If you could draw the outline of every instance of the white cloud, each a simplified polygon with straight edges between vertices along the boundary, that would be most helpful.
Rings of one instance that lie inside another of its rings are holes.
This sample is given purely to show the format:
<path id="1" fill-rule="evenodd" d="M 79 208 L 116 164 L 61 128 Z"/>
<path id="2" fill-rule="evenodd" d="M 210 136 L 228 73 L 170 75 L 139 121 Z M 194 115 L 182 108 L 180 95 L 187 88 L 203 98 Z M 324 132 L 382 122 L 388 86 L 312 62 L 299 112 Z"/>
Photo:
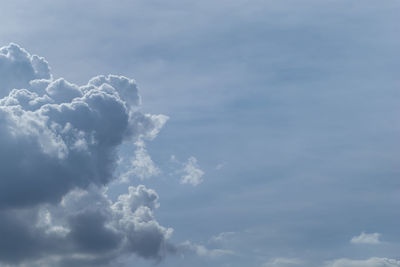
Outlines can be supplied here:
<path id="1" fill-rule="evenodd" d="M 219 243 L 224 242 L 232 238 L 236 233 L 237 232 L 223 232 L 215 236 L 211 237 L 210 242 Z"/>
<path id="2" fill-rule="evenodd" d="M 196 186 L 201 183 L 203 182 L 202 176 L 203 178 L 204 173 L 199 167 L 197 163 L 197 159 L 193 156 L 188 159 L 188 160 L 186 164 L 184 165 L 183 172 L 184 173 L 181 177 L 181 183 L 184 184 L 190 184 L 194 186 Z"/>
<path id="3" fill-rule="evenodd" d="M 370 233 L 370 234 L 362 232 L 359 236 L 354 236 L 350 241 L 351 243 L 356 244 L 380 244 L 381 242 L 379 239 L 381 235 L 382 234 L 376 233 Z"/>
<path id="4" fill-rule="evenodd" d="M 324 267 L 400 267 L 400 261 L 394 259 L 382 258 L 373 257 L 365 260 L 342 259 L 338 259 L 327 263 Z"/>
<path id="5" fill-rule="evenodd" d="M 0 97 L 8 95 L 11 90 L 15 88 L 27 88 L 30 86 L 30 82 L 36 81 L 42 79 L 51 79 L 50 69 L 47 62 L 44 58 L 34 55 L 30 55 L 26 50 L 15 44 L 11 44 L 0 48 Z"/>
<path id="6" fill-rule="evenodd" d="M 303 261 L 299 259 L 295 258 L 277 258 L 270 260 L 270 261 L 263 264 L 262 267 L 286 267 L 298 265 L 303 264 Z"/>
<path id="7" fill-rule="evenodd" d="M 151 158 L 146 150 L 144 142 L 141 141 L 136 143 L 137 148 L 135 152 L 135 156 L 131 160 L 130 169 L 126 172 L 122 174 L 122 182 L 128 182 L 130 177 L 139 177 L 141 180 L 156 176 L 160 174 L 160 171 Z"/>
<path id="8" fill-rule="evenodd" d="M 201 257 L 205 257 L 214 258 L 224 256 L 234 255 L 234 252 L 230 250 L 218 249 L 209 249 L 202 245 L 196 244 L 189 241 L 185 241 L 178 246 L 178 248 L 181 252 L 186 253 L 190 252 L 195 254 Z"/>

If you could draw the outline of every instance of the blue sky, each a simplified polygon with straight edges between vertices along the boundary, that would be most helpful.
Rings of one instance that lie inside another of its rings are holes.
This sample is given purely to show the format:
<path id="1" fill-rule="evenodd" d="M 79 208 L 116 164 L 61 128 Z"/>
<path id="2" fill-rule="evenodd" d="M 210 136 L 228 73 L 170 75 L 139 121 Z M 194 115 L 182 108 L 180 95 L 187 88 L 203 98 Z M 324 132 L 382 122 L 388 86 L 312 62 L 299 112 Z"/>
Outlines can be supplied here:
<path id="1" fill-rule="evenodd" d="M 139 254 L 125 255 L 113 259 L 111 266 L 155 266 L 243 266 L 266 267 L 307 266 L 347 267 L 368 266 L 400 266 L 400 240 L 398 204 L 400 200 L 400 141 L 399 17 L 400 1 L 383 1 L 249 0 L 223 1 L 51 1 L 3 1 L 0 13 L 2 47 L 13 42 L 48 61 L 54 81 L 61 77 L 74 84 L 85 85 L 91 78 L 101 74 L 123 75 L 136 81 L 142 100 L 141 112 L 165 115 L 169 118 L 156 137 L 146 139 L 144 144 L 122 144 L 117 147 L 124 160 L 113 173 L 117 178 L 133 165 L 130 159 L 140 147 L 153 163 L 141 179 L 137 171 L 132 171 L 127 183 L 107 180 L 108 194 L 114 202 L 119 194 L 127 194 L 127 187 L 142 184 L 158 193 L 160 206 L 153 213 L 159 225 L 175 229 L 169 240 L 177 249 L 160 260 L 147 259 Z M 184 175 L 198 180 L 198 184 L 181 182 Z M 137 162 L 149 163 L 136 154 Z M 26 266 L 33 266 L 29 259 Z"/>

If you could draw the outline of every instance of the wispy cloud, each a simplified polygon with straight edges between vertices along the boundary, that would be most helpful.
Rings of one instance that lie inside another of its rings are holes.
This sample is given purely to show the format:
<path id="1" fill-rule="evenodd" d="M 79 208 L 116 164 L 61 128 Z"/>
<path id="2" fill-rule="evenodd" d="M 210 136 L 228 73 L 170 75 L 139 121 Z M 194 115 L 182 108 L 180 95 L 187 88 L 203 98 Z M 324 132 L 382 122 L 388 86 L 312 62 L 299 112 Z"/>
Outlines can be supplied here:
<path id="1" fill-rule="evenodd" d="M 128 182 L 131 177 L 137 177 L 142 180 L 155 176 L 159 175 L 161 172 L 159 168 L 155 164 L 146 150 L 145 143 L 141 141 L 136 143 L 136 149 L 134 158 L 133 156 L 129 165 L 129 169 L 121 175 L 122 182 Z"/>
<path id="2" fill-rule="evenodd" d="M 301 260 L 296 258 L 275 258 L 263 264 L 262 267 L 286 267 L 299 265 L 305 263 Z"/>
<path id="3" fill-rule="evenodd" d="M 357 260 L 342 258 L 344 259 L 339 259 L 329 262 L 324 265 L 324 267 L 400 267 L 400 261 L 394 259 L 384 258 L 373 257 L 365 260 Z"/>
<path id="4" fill-rule="evenodd" d="M 219 234 L 210 238 L 210 242 L 217 243 L 225 242 L 229 240 L 231 238 L 236 235 L 236 232 L 223 232 Z"/>
<path id="5" fill-rule="evenodd" d="M 190 184 L 194 186 L 196 186 L 203 182 L 202 178 L 205 172 L 201 170 L 199 166 L 195 157 L 191 156 L 186 163 L 183 168 L 183 174 L 181 177 L 181 181 L 179 181 L 183 184 Z"/>
<path id="6" fill-rule="evenodd" d="M 220 249 L 209 249 L 202 245 L 196 244 L 192 242 L 188 241 L 181 243 L 178 247 L 182 252 L 186 253 L 190 252 L 202 257 L 215 258 L 225 256 L 234 255 L 235 253 L 234 252 L 230 250 Z"/>

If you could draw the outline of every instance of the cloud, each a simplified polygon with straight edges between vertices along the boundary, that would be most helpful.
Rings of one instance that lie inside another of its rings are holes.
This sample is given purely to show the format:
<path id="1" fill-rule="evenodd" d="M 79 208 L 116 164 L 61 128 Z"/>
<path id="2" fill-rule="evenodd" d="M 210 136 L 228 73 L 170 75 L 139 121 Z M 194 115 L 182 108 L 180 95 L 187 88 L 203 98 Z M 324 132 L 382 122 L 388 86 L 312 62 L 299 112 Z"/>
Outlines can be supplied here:
<path id="1" fill-rule="evenodd" d="M 99 87 L 88 85 L 80 87 L 74 86 L 62 80 L 58 80 L 48 83 L 46 91 L 55 93 L 39 96 L 37 92 L 32 92 L 25 89 L 13 89 L 9 95 L 0 100 L 0 143 L 3 148 L 0 157 L 3 161 L 4 167 L 0 169 L 0 174 L 3 178 L 0 182 L 0 206 L 18 207 L 50 202 L 56 203 L 70 190 L 74 188 L 85 188 L 91 184 L 103 185 L 107 183 L 114 178 L 113 173 L 116 163 L 116 150 L 118 146 L 127 141 L 136 139 L 141 136 L 146 136 L 160 126 L 154 123 L 152 117 L 129 108 L 132 103 L 128 104 L 118 95 L 118 88 L 112 87 L 108 84 L 103 84 Z M 127 79 L 121 76 L 121 80 Z M 57 96 L 55 101 L 52 97 Z"/>
<path id="2" fill-rule="evenodd" d="M 400 265 L 400 261 L 394 259 L 382 258 L 373 257 L 373 258 L 362 260 L 342 259 L 338 259 L 330 262 L 325 265 L 325 267 L 399 267 Z"/>
<path id="3" fill-rule="evenodd" d="M 128 193 L 121 195 L 114 202 L 107 196 L 104 186 L 117 178 L 114 172 L 118 162 L 118 149 L 122 144 L 141 143 L 135 154 L 134 171 L 139 177 L 152 175 L 157 171 L 145 149 L 144 141 L 154 139 L 169 117 L 163 115 L 143 114 L 140 109 L 140 97 L 134 80 L 121 76 L 111 75 L 94 77 L 85 85 L 79 86 L 62 79 L 53 80 L 48 64 L 43 58 L 30 54 L 16 43 L 0 48 L 0 124 L 0 178 L 0 264 L 39 266 L 106 266 L 122 255 L 133 254 L 148 259 L 161 260 L 167 253 L 176 250 L 168 241 L 173 229 L 161 226 L 155 219 L 154 212 L 159 205 L 157 192 L 140 185 L 128 188 Z"/>
<path id="4" fill-rule="evenodd" d="M 379 239 L 381 235 L 382 234 L 377 233 L 373 233 L 369 234 L 363 232 L 358 236 L 354 236 L 350 241 L 351 243 L 356 244 L 380 244 L 381 242 Z"/>
<path id="5" fill-rule="evenodd" d="M 268 262 L 263 264 L 262 266 L 265 267 L 282 267 L 293 266 L 303 264 L 303 261 L 299 259 L 295 258 L 275 258 Z"/>
<path id="6" fill-rule="evenodd" d="M 174 247 L 167 242 L 174 230 L 161 226 L 155 219 L 153 213 L 155 209 L 159 207 L 158 196 L 154 190 L 139 185 L 138 187 L 129 187 L 129 192 L 119 196 L 115 202 L 111 201 L 104 191 L 93 188 L 89 190 L 76 190 L 71 192 L 63 198 L 61 205 L 46 207 L 46 212 L 50 218 L 40 229 L 42 233 L 52 233 L 52 235 L 46 234 L 41 237 L 38 242 L 60 241 L 59 245 L 53 250 L 55 255 L 63 255 L 52 264 L 59 265 L 67 265 L 73 262 L 75 266 L 86 266 L 87 262 L 91 260 L 105 265 L 110 264 L 115 259 L 122 255 L 134 253 L 139 256 L 149 259 L 160 260 L 169 252 L 173 252 Z M 48 231 L 48 229 L 64 229 L 61 231 Z"/>
<path id="7" fill-rule="evenodd" d="M 220 170 L 225 167 L 225 163 L 220 163 L 218 164 L 217 164 L 215 168 L 216 170 Z"/>
<path id="8" fill-rule="evenodd" d="M 204 246 L 190 242 L 191 241 L 185 241 L 178 246 L 178 249 L 183 253 L 193 253 L 201 257 L 215 258 L 225 256 L 234 255 L 234 252 L 230 250 L 218 249 L 209 249 Z"/>
<path id="9" fill-rule="evenodd" d="M 225 242 L 226 241 L 230 239 L 237 234 L 235 233 L 237 232 L 223 232 L 219 234 L 210 238 L 210 242 L 217 243 Z"/>
<path id="10" fill-rule="evenodd" d="M 121 175 L 122 182 L 128 182 L 131 177 L 137 177 L 143 180 L 155 176 L 159 175 L 161 172 L 159 168 L 155 164 L 149 155 L 145 147 L 144 142 L 140 141 L 135 143 L 137 148 L 135 152 L 135 156 L 131 160 L 129 169 Z"/>
<path id="11" fill-rule="evenodd" d="M 25 88 L 29 87 L 30 83 L 41 79 L 51 79 L 50 69 L 47 62 L 44 58 L 35 55 L 31 55 L 25 50 L 17 45 L 12 43 L 12 44 L 0 48 L 0 97 L 6 96 L 14 88 Z"/>
<path id="12" fill-rule="evenodd" d="M 158 195 L 152 190 L 141 185 L 137 187 L 129 187 L 129 192 L 121 196 L 113 203 L 104 192 L 94 187 L 88 190 L 74 190 L 67 194 L 60 205 L 48 205 L 42 206 L 38 209 L 13 210 L 1 211 L 0 233 L 3 237 L 0 241 L 0 262 L 14 264 L 39 260 L 47 264 L 42 266 L 67 266 L 73 263 L 74 266 L 90 266 L 89 262 L 95 263 L 99 266 L 108 266 L 120 256 L 134 254 L 147 259 L 160 260 L 168 253 L 175 253 L 175 247 L 168 242 L 174 230 L 161 226 L 155 219 L 153 213 L 158 206 Z"/>
<path id="13" fill-rule="evenodd" d="M 203 178 L 204 173 L 199 167 L 197 163 L 197 159 L 193 156 L 188 159 L 188 160 L 186 164 L 184 165 L 183 169 L 183 173 L 184 173 L 181 177 L 181 181 L 179 181 L 183 184 L 192 184 L 190 185 L 196 186 L 201 183 L 203 182 L 202 176 Z"/>

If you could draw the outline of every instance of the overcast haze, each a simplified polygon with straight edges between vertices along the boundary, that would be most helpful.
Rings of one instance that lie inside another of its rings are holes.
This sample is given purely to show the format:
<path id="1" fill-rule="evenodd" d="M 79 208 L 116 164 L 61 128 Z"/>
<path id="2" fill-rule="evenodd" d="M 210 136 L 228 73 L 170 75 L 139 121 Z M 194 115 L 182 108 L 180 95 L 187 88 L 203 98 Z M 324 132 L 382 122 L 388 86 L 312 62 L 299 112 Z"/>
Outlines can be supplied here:
<path id="1" fill-rule="evenodd" d="M 4 0 L 0 10 L 0 266 L 111 266 L 220 267 L 400 267 L 400 212 L 400 63 L 400 1 L 310 0 L 161 1 L 155 0 L 85 1 L 16 1 Z"/>

